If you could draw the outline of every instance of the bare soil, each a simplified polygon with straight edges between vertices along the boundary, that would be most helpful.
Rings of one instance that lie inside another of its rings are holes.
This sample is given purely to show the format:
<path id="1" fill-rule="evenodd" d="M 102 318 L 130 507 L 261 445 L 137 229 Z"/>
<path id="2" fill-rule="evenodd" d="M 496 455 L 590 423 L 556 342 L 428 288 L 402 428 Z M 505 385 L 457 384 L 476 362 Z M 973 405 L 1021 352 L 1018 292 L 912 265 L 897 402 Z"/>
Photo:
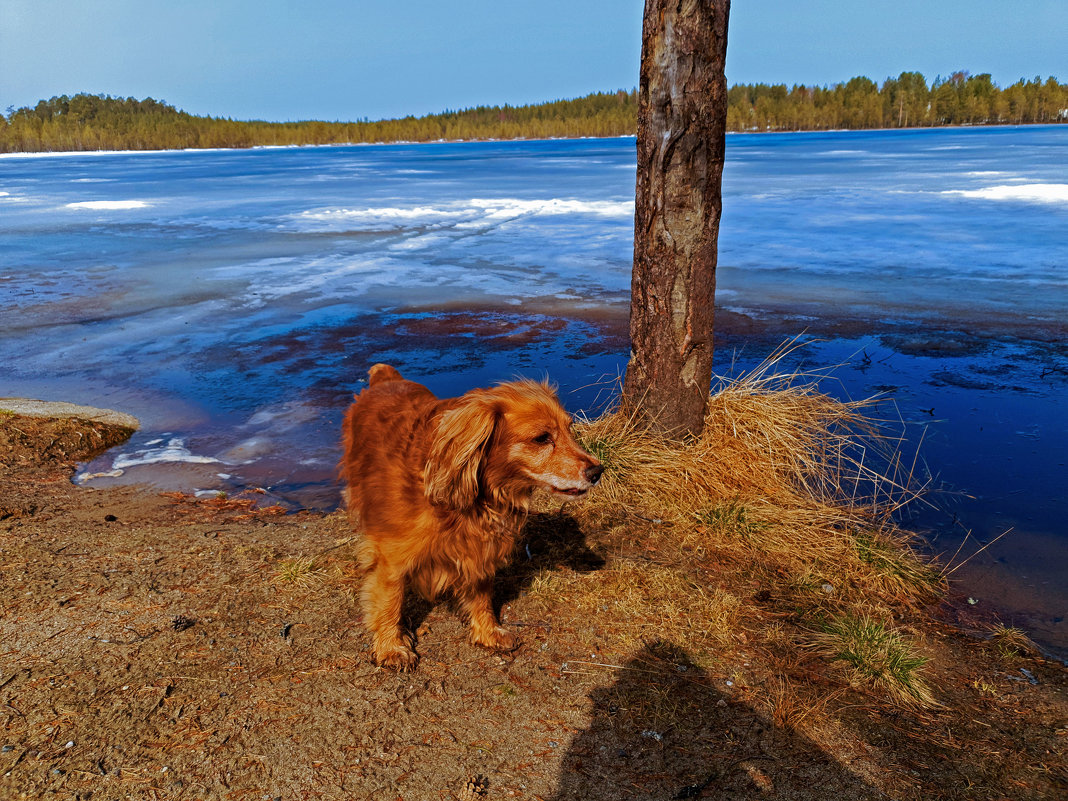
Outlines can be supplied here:
<path id="1" fill-rule="evenodd" d="M 68 480 L 75 463 L 127 437 L 129 431 L 97 422 L 2 415 L 0 430 L 0 798 L 101 799 L 435 799 L 516 798 L 541 799 L 875 799 L 1062 799 L 1068 797 L 1068 679 L 1063 666 L 964 634 L 981 625 L 952 603 L 913 614 L 900 623 L 921 638 L 940 709 L 920 712 L 894 707 L 867 688 L 850 686 L 839 669 L 816 656 L 778 647 L 768 628 L 792 623 L 768 588 L 747 584 L 745 568 L 659 543 L 655 553 L 645 546 L 656 535 L 649 520 L 599 527 L 567 508 L 537 513 L 513 565 L 497 584 L 503 620 L 520 632 L 524 644 L 513 654 L 497 655 L 467 644 L 464 627 L 447 606 L 409 608 L 421 660 L 415 673 L 395 674 L 372 665 L 354 594 L 353 536 L 343 515 L 293 514 L 256 506 L 256 496 L 202 500 L 132 488 L 86 491 Z M 744 601 L 737 630 L 712 660 L 696 660 L 685 642 L 668 641 L 650 624 L 640 647 L 626 645 L 610 615 L 579 619 L 531 588 L 547 573 L 595 574 L 621 560 L 683 563 L 697 582 L 726 587 Z"/>

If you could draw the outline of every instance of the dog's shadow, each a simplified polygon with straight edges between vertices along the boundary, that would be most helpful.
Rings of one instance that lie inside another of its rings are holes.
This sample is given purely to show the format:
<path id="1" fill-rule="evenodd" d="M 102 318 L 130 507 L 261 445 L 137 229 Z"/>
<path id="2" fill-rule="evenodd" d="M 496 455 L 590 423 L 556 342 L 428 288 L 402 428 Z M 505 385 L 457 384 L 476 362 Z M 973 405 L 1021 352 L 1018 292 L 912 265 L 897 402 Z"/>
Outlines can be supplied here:
<path id="1" fill-rule="evenodd" d="M 593 572 L 604 567 L 605 559 L 587 545 L 585 533 L 575 518 L 563 510 L 551 512 L 539 512 L 530 514 L 515 554 L 507 566 L 498 572 L 494 596 L 496 610 L 521 596 L 537 575 L 547 570 L 568 569 L 579 572 Z"/>
<path id="2" fill-rule="evenodd" d="M 515 551 L 509 563 L 497 573 L 493 600 L 495 613 L 500 616 L 501 608 L 520 597 L 538 575 L 547 570 L 568 569 L 580 572 L 591 572 L 603 568 L 606 560 L 587 545 L 585 533 L 575 518 L 564 510 L 548 512 L 532 512 L 528 518 Z M 436 604 L 421 599 L 413 593 L 407 593 L 403 615 L 405 624 L 410 631 L 416 631 Z"/>

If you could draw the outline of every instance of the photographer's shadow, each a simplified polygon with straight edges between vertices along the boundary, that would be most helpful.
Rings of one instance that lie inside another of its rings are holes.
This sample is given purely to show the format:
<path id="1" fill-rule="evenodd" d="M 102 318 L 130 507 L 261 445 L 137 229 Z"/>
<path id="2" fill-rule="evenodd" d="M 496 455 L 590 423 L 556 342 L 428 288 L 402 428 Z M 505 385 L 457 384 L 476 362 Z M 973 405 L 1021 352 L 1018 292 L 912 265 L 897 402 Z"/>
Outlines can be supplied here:
<path id="1" fill-rule="evenodd" d="M 613 683 L 593 689 L 588 698 L 592 701 L 591 724 L 574 738 L 563 760 L 554 801 L 615 801 L 622 798 L 639 798 L 654 801 L 697 798 L 714 799 L 780 798 L 785 799 L 881 799 L 887 797 L 799 732 L 775 727 L 751 706 L 716 689 L 711 678 L 691 660 L 686 651 L 670 643 L 658 642 L 646 646 L 617 671 Z"/>

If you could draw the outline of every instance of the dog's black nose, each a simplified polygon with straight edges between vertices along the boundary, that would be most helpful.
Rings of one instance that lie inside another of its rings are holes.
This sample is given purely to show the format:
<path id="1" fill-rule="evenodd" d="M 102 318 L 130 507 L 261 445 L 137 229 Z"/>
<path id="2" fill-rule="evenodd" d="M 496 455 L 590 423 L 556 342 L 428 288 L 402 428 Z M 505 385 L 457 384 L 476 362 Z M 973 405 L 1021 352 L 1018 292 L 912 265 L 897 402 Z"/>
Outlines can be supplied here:
<path id="1" fill-rule="evenodd" d="M 599 480 L 605 470 L 602 465 L 599 464 L 588 467 L 585 471 L 585 478 L 592 484 L 596 484 Z"/>

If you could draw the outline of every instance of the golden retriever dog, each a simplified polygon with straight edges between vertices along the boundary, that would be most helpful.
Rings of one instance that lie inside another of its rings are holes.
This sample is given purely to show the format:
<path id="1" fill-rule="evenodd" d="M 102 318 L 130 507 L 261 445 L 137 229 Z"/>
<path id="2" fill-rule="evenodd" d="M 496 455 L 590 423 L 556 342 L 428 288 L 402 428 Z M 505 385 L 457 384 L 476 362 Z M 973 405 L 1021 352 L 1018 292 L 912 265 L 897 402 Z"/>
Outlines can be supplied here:
<path id="1" fill-rule="evenodd" d="M 361 598 L 365 622 L 373 635 L 373 657 L 378 664 L 403 671 L 415 668 L 414 638 L 401 627 L 403 595 L 409 587 L 429 602 L 451 594 L 470 625 L 472 642 L 491 649 L 513 650 L 519 640 L 499 623 L 492 607 L 494 573 L 509 559 L 525 521 L 532 492 L 540 487 L 568 500 L 585 495 L 599 480 L 604 467 L 576 442 L 570 430 L 571 420 L 548 385 L 526 380 L 471 391 L 458 398 L 438 399 L 424 386 L 404 379 L 392 366 L 377 364 L 369 371 L 369 383 L 346 412 L 343 433 L 344 456 L 340 468 L 350 517 L 363 527 L 358 556 L 365 575 Z"/>

